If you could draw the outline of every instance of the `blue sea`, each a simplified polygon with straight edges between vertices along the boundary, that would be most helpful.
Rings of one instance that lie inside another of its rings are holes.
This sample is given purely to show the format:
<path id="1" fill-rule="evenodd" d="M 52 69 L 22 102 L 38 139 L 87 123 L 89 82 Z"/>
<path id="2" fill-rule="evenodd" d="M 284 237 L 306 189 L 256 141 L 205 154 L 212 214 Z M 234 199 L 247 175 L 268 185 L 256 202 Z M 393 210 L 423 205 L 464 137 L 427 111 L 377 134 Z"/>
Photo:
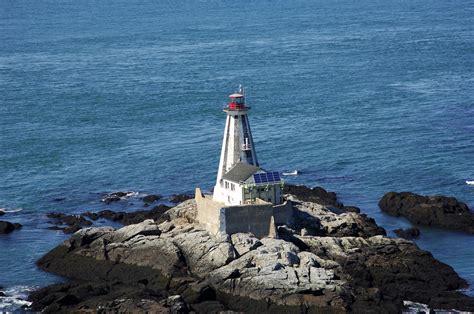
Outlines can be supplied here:
<path id="1" fill-rule="evenodd" d="M 258 158 L 264 168 L 279 171 L 300 170 L 301 176 L 287 177 L 288 182 L 322 187 L 336 192 L 345 204 L 359 206 L 393 236 L 393 229 L 410 226 L 407 221 L 382 214 L 376 204 L 384 193 L 395 190 L 454 196 L 474 209 L 474 186 L 466 185 L 465 180 L 474 180 L 474 1 L 397 0 L 366 0 L 218 1 L 210 0 L 72 1 L 0 0 L 0 207 L 10 212 L 0 219 L 24 224 L 23 230 L 0 236 L 0 284 L 10 296 L 23 296 L 28 290 L 62 280 L 35 268 L 35 261 L 69 236 L 48 229 L 46 213 L 52 211 L 72 213 L 109 208 L 131 210 L 141 208 L 140 194 L 159 193 L 167 197 L 175 193 L 192 192 L 197 185 L 208 191 L 214 184 L 225 120 L 222 110 L 228 96 L 241 84 L 247 87 L 247 99 L 251 108 L 250 117 Z M 421 238 L 416 243 L 453 268 L 472 285 L 466 292 L 474 295 L 474 235 L 421 227 Z M 139 195 L 109 207 L 100 201 L 102 194 L 114 191 L 135 191 Z M 18 299 L 1 298 L 0 309 L 13 309 Z"/>

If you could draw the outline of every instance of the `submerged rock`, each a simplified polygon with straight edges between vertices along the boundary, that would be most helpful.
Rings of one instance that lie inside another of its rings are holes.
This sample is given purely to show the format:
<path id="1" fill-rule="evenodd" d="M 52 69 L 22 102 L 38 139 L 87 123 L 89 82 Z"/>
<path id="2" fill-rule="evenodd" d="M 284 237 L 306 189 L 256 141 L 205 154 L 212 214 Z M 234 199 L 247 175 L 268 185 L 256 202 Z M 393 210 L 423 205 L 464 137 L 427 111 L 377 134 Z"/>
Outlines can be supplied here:
<path id="1" fill-rule="evenodd" d="M 418 228 L 410 228 L 406 229 L 398 229 L 394 230 L 394 233 L 400 237 L 405 239 L 416 238 L 420 236 L 420 232 Z"/>
<path id="2" fill-rule="evenodd" d="M 119 201 L 127 198 L 135 194 L 134 192 L 130 192 L 130 191 L 123 192 L 119 191 L 120 192 L 115 192 L 107 194 L 103 197 L 101 201 L 107 204 L 111 204 L 110 203 Z"/>
<path id="3" fill-rule="evenodd" d="M 148 195 L 144 196 L 142 200 L 143 200 L 143 202 L 147 203 L 151 203 L 157 201 L 161 199 L 161 196 L 159 195 L 155 195 L 151 194 L 153 195 Z"/>
<path id="4" fill-rule="evenodd" d="M 22 225 L 18 223 L 13 223 L 6 221 L 0 221 L 0 234 L 6 234 L 10 233 L 14 231 L 22 228 Z"/>
<path id="5" fill-rule="evenodd" d="M 463 231 L 472 234 L 474 233 L 474 213 L 470 211 L 467 205 L 459 201 L 455 197 L 437 196 L 423 196 L 408 192 L 390 192 L 385 194 L 379 202 L 379 207 L 386 213 L 393 216 L 401 216 L 405 217 L 411 222 L 415 224 L 431 226 Z"/>
<path id="6" fill-rule="evenodd" d="M 92 222 L 86 219 L 80 215 L 69 215 L 62 213 L 53 212 L 47 214 L 47 217 L 51 219 L 50 223 L 58 225 L 65 225 L 64 227 L 60 226 L 49 227 L 48 229 L 53 230 L 61 230 L 65 233 L 73 233 L 81 229 L 86 226 L 91 226 Z"/>

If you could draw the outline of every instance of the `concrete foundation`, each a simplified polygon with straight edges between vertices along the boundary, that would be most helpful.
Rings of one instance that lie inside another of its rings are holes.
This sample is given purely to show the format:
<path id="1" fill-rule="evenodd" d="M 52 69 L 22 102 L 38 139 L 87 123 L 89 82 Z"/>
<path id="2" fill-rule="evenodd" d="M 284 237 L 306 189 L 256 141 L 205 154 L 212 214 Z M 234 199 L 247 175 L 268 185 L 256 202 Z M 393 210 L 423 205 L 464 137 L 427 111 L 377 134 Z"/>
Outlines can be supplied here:
<path id="1" fill-rule="evenodd" d="M 242 232 L 246 232 L 253 233 L 256 237 L 261 238 L 269 235 L 271 229 L 272 217 L 275 225 L 289 224 L 292 219 L 292 205 L 290 201 L 275 206 L 270 203 L 261 200 L 257 200 L 256 204 L 246 205 L 227 206 L 223 203 L 214 201 L 211 196 L 207 196 L 203 195 L 200 189 L 196 187 L 195 196 L 197 207 L 197 220 L 204 228 L 214 234 L 221 233 L 230 234 Z"/>

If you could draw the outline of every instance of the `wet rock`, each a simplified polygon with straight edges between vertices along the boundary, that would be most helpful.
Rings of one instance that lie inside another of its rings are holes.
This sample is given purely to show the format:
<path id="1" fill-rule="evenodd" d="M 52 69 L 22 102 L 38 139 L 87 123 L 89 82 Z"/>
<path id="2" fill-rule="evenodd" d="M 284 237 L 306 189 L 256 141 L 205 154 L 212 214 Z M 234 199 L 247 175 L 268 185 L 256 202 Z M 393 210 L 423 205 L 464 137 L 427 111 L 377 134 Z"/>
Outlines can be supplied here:
<path id="1" fill-rule="evenodd" d="M 394 232 L 397 235 L 402 238 L 408 239 L 420 237 L 420 232 L 418 228 L 409 228 L 407 229 L 395 229 Z"/>
<path id="2" fill-rule="evenodd" d="M 157 201 L 161 199 L 161 196 L 159 195 L 148 195 L 142 198 L 143 202 L 147 203 L 151 203 Z"/>
<path id="3" fill-rule="evenodd" d="M 73 233 L 77 231 L 86 226 L 91 226 L 92 222 L 86 219 L 80 215 L 69 215 L 57 212 L 47 213 L 47 217 L 51 219 L 50 223 L 58 225 L 65 225 L 65 227 L 49 228 L 47 229 L 54 230 L 63 230 L 64 233 Z"/>
<path id="4" fill-rule="evenodd" d="M 434 259 L 432 255 L 419 249 L 413 242 L 376 235 L 382 232 L 373 220 L 366 216 L 351 212 L 335 211 L 334 207 L 308 202 L 296 202 L 293 210 L 303 215 L 291 226 L 278 226 L 279 239 L 268 238 L 258 239 L 245 233 L 231 235 L 211 234 L 194 221 L 196 210 L 194 200 L 188 200 L 162 214 L 161 221 L 147 220 L 117 230 L 104 228 L 87 228 L 76 232 L 73 236 L 40 259 L 37 264 L 41 269 L 79 281 L 99 281 L 105 283 L 108 290 L 100 297 L 77 292 L 70 288 L 51 290 L 32 303 L 40 309 L 59 310 L 96 309 L 100 306 L 133 311 L 141 300 L 151 300 L 149 304 L 173 311 L 209 311 L 213 309 L 249 312 L 350 312 L 363 313 L 367 312 L 400 313 L 404 300 L 462 310 L 474 310 L 474 299 L 455 291 L 468 285 L 452 268 Z M 67 295 L 74 295 L 65 299 L 77 304 L 66 305 L 58 301 Z M 302 230 L 316 222 L 316 226 L 300 235 Z"/>
<path id="5" fill-rule="evenodd" d="M 174 203 L 180 203 L 194 198 L 194 195 L 190 194 L 174 194 L 170 199 L 171 202 Z"/>
<path id="6" fill-rule="evenodd" d="M 95 221 L 101 218 L 120 223 L 124 225 L 139 223 L 147 219 L 153 219 L 159 221 L 162 217 L 162 216 L 169 208 L 168 206 L 160 204 L 161 205 L 156 206 L 149 210 L 141 210 L 133 212 L 116 211 L 108 210 L 104 210 L 96 213 L 92 212 L 87 212 L 81 215 L 88 218 L 89 218 Z"/>
<path id="7" fill-rule="evenodd" d="M 386 213 L 393 216 L 401 216 L 405 217 L 411 222 L 415 224 L 438 227 L 463 231 L 469 233 L 474 233 L 474 213 L 471 212 L 466 204 L 459 201 L 455 197 L 437 196 L 425 196 L 419 195 L 409 192 L 390 192 L 385 194 L 379 202 L 379 207 Z"/>
<path id="8" fill-rule="evenodd" d="M 18 223 L 13 223 L 6 221 L 0 221 L 0 234 L 6 234 L 10 233 L 14 231 L 22 228 L 22 225 Z"/>
<path id="9" fill-rule="evenodd" d="M 107 204 L 111 204 L 110 203 L 119 201 L 125 199 L 130 196 L 134 194 L 134 192 L 126 191 L 128 192 L 122 192 L 118 191 L 120 192 L 115 192 L 108 194 L 107 194 L 103 197 L 101 201 Z"/>

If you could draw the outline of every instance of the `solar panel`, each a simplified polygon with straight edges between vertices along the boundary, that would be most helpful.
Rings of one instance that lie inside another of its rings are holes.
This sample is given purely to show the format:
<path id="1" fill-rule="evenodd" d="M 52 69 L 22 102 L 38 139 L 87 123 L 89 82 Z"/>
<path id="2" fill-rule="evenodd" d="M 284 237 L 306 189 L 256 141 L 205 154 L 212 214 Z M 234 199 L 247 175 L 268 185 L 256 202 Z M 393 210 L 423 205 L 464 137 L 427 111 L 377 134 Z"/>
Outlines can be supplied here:
<path id="1" fill-rule="evenodd" d="M 267 172 L 269 173 L 265 173 L 255 174 L 253 175 L 255 183 L 258 184 L 268 183 L 279 182 L 281 181 L 280 174 L 277 172 Z"/>

